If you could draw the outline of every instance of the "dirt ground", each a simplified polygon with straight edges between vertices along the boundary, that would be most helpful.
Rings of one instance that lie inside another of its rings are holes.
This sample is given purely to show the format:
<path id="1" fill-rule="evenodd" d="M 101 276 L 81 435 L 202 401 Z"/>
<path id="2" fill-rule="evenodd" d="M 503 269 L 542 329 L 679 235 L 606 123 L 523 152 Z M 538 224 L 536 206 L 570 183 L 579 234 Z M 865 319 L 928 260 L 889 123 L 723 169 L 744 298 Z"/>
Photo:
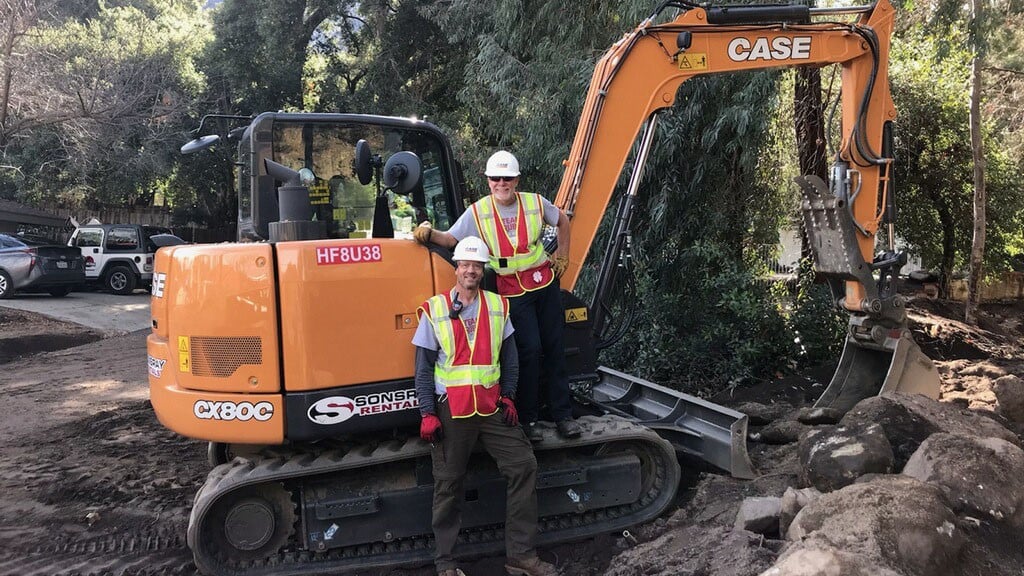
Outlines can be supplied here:
<path id="1" fill-rule="evenodd" d="M 184 540 L 191 503 L 208 470 L 204 445 L 169 432 L 156 421 L 148 401 L 144 331 L 106 339 L 88 330 L 33 314 L 0 308 L 0 513 L 0 575 L 191 575 L 197 573 Z M 672 574 L 756 575 L 777 555 L 780 541 L 736 542 L 737 534 L 707 528 L 709 520 L 725 518 L 745 496 L 779 493 L 792 483 L 796 466 L 795 445 L 750 444 L 751 456 L 763 476 L 747 483 L 686 465 L 677 507 L 663 518 L 630 531 L 640 544 L 675 530 L 678 545 L 661 552 L 680 555 L 690 567 Z M 969 327 L 954 319 L 962 317 L 962 305 L 923 299 L 912 306 L 912 327 L 925 352 L 935 360 L 944 379 L 944 391 L 973 408 L 986 409 L 985 391 L 973 391 L 964 366 L 972 366 L 979 377 L 997 372 L 1024 374 L 1024 308 L 1023 304 L 986 306 L 980 329 Z M 613 535 L 541 551 L 543 557 L 558 564 L 567 576 L 610 574 L 657 574 L 627 552 L 637 543 Z M 795 408 L 812 401 L 823 388 L 814 379 L 827 378 L 827 369 L 804 377 L 788 377 L 769 386 L 737 391 L 730 401 L 783 402 Z M 501 559 L 484 559 L 465 567 L 470 576 L 501 574 Z M 374 576 L 425 576 L 433 572 L 426 568 L 367 574 Z M 992 533 L 989 538 L 1017 547 L 1016 539 Z M 994 569 L 991 574 L 1019 574 Z"/>

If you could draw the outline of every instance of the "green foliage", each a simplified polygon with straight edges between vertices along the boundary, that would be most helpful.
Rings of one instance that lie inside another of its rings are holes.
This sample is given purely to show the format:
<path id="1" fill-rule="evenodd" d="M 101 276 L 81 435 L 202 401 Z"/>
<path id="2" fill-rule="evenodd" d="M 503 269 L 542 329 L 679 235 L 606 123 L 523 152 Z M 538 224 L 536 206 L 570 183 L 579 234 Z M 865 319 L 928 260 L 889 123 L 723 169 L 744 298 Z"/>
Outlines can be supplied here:
<path id="1" fill-rule="evenodd" d="M 28 46 L 35 66 L 32 75 L 17 78 L 11 102 L 13 112 L 8 128 L 14 136 L 3 149 L 8 163 L 20 166 L 20 174 L 8 184 L 17 186 L 19 198 L 39 203 L 56 201 L 66 204 L 148 204 L 174 166 L 185 109 L 194 94 L 203 88 L 204 79 L 195 61 L 210 32 L 196 2 L 148 2 L 137 7 L 129 3 L 111 8 L 101 4 L 94 16 L 82 20 L 70 18 L 49 24 L 41 23 L 34 29 Z"/>
<path id="2" fill-rule="evenodd" d="M 347 2 L 329 3 L 301 0 L 282 0 L 254 3 L 241 0 L 225 0 L 214 10 L 213 19 L 217 33 L 209 52 L 209 74 L 218 81 L 216 96 L 231 110 L 254 114 L 259 112 L 286 109 L 301 109 L 303 104 L 303 74 L 307 51 L 313 32 L 323 20 L 333 15 L 344 13 L 348 6 Z"/>
<path id="3" fill-rule="evenodd" d="M 787 315 L 787 324 L 797 348 L 796 367 L 811 367 L 837 360 L 842 350 L 847 330 L 849 315 L 837 309 L 827 284 L 814 282 L 813 264 L 809 258 L 800 260 L 795 297 L 793 301 L 792 311 Z"/>
<path id="4" fill-rule="evenodd" d="M 606 353 L 605 360 L 632 373 L 693 393 L 713 394 L 728 386 L 763 380 L 784 368 L 796 351 L 768 283 L 760 281 L 721 245 L 710 241 L 699 241 L 689 246 L 671 239 L 652 260 L 672 263 L 674 271 L 659 266 L 657 271 L 642 266 L 638 273 L 638 301 L 642 303 L 634 331 Z"/>
<path id="5" fill-rule="evenodd" d="M 899 114 L 896 173 L 898 207 L 897 227 L 900 236 L 927 266 L 939 267 L 946 279 L 965 265 L 971 244 L 972 208 L 972 161 L 968 123 L 968 103 L 965 90 L 969 75 L 970 53 L 947 47 L 945 59 L 935 61 L 941 41 L 918 30 L 905 33 L 893 45 L 892 92 Z M 1001 137 L 993 121 L 983 126 L 990 145 L 986 148 L 989 234 L 986 253 L 986 270 L 995 271 L 1007 268 L 1016 253 L 1012 247 L 1024 224 L 1024 189 L 1018 177 L 1021 159 L 1012 157 L 1013 148 L 998 145 Z"/>

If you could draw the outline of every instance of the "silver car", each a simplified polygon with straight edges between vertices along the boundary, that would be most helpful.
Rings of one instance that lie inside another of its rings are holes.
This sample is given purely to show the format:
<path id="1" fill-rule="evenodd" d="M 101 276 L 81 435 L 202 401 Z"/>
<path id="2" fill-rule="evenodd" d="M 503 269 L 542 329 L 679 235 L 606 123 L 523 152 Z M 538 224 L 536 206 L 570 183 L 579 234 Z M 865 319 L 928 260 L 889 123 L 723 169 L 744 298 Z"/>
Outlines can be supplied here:
<path id="1" fill-rule="evenodd" d="M 79 249 L 60 245 L 34 238 L 0 234 L 0 299 L 12 297 L 16 291 L 27 292 L 48 292 L 54 296 L 61 297 L 67 295 L 74 287 L 85 284 L 85 272 L 84 261 Z"/>

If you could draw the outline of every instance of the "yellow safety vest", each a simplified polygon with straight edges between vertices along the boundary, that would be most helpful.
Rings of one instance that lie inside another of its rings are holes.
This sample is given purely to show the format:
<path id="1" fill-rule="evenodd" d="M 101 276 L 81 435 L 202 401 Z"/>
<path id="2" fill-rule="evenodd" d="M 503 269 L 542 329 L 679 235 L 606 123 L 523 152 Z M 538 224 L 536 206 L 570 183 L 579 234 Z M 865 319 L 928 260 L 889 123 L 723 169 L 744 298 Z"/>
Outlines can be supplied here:
<path id="1" fill-rule="evenodd" d="M 515 237 L 510 237 L 503 224 L 492 196 L 487 196 L 471 206 L 477 228 L 490 251 L 489 265 L 498 275 L 498 292 L 502 295 L 511 297 L 548 286 L 554 279 L 549 260 L 540 241 L 543 228 L 543 205 L 540 195 L 518 192 L 518 211 Z"/>
<path id="2" fill-rule="evenodd" d="M 451 305 L 451 293 L 438 294 L 427 300 L 419 309 L 421 321 L 425 318 L 430 321 L 442 349 L 446 357 L 444 362 L 435 364 L 434 380 L 445 388 L 453 418 L 464 418 L 477 415 L 486 417 L 498 411 L 497 402 L 500 396 L 500 371 L 499 360 L 502 337 L 508 318 L 508 301 L 497 294 L 481 290 L 478 297 L 479 301 L 474 338 L 470 339 L 464 323 L 461 318 L 454 320 L 450 317 Z"/>

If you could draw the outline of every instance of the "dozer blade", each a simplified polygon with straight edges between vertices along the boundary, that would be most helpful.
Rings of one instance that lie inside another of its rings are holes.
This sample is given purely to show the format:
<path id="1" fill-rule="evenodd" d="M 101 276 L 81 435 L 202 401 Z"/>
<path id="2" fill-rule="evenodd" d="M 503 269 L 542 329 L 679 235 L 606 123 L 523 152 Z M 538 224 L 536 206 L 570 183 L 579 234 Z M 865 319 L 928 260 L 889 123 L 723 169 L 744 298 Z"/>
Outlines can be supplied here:
<path id="1" fill-rule="evenodd" d="M 616 370 L 602 366 L 597 369 L 600 379 L 593 387 L 589 397 L 576 399 L 583 404 L 598 408 L 605 413 L 617 415 L 642 424 L 670 442 L 677 452 L 698 458 L 723 470 L 740 479 L 751 479 L 757 476 L 748 455 L 746 444 L 748 417 L 742 413 Z"/>
<path id="2" fill-rule="evenodd" d="M 905 330 L 896 330 L 879 345 L 872 341 L 861 341 L 853 337 L 847 337 L 838 368 L 828 387 L 813 406 L 817 407 L 827 407 L 847 412 L 861 400 L 887 392 L 917 393 L 936 399 L 940 393 L 940 381 L 937 369 Z"/>

